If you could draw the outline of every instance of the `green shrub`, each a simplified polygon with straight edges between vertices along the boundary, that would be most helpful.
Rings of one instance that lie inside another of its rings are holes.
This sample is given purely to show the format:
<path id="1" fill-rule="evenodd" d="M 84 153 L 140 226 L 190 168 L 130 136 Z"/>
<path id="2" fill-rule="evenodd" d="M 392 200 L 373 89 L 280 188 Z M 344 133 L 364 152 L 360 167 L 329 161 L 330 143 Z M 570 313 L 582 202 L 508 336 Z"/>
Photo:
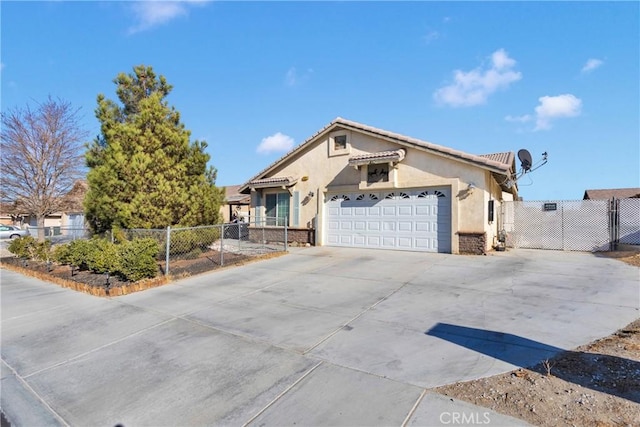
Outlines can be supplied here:
<path id="1" fill-rule="evenodd" d="M 53 248 L 52 254 L 51 256 L 53 261 L 64 265 L 68 265 L 71 263 L 70 256 L 71 252 L 69 244 L 59 244 Z"/>
<path id="2" fill-rule="evenodd" d="M 100 274 L 107 273 L 105 272 L 115 273 L 120 271 L 120 260 L 117 245 L 106 239 L 100 238 L 95 238 L 90 240 L 89 239 L 90 245 L 85 262 L 86 267 L 90 270 Z"/>
<path id="3" fill-rule="evenodd" d="M 194 231 L 196 235 L 195 240 L 196 246 L 204 251 L 206 251 L 216 240 L 220 239 L 221 232 L 220 228 L 216 227 L 195 229 Z"/>
<path id="4" fill-rule="evenodd" d="M 69 265 L 76 267 L 80 269 L 88 269 L 88 261 L 92 255 L 91 253 L 93 250 L 91 240 L 78 239 L 80 240 L 75 240 L 69 243 L 67 260 Z"/>
<path id="5" fill-rule="evenodd" d="M 182 258 L 189 259 L 199 256 L 203 252 L 207 251 L 214 242 L 220 238 L 220 229 L 217 227 L 206 227 L 184 230 L 172 231 L 170 238 L 170 256 L 177 256 Z M 167 251 L 163 248 L 160 254 L 164 255 Z"/>
<path id="6" fill-rule="evenodd" d="M 35 247 L 37 243 L 36 239 L 31 236 L 24 236 L 12 240 L 8 247 L 8 251 L 20 258 L 28 259 L 32 259 L 35 251 Z"/>
<path id="7" fill-rule="evenodd" d="M 36 259 L 42 261 L 50 261 L 52 256 L 51 249 L 52 244 L 50 240 L 45 240 L 41 242 L 37 242 L 33 248 L 33 252 L 32 256 Z"/>
<path id="8" fill-rule="evenodd" d="M 150 238 L 144 238 L 122 243 L 117 246 L 120 259 L 120 267 L 119 274 L 128 281 L 137 281 L 146 278 L 151 278 L 155 277 L 158 271 L 158 266 L 156 260 L 159 250 L 158 242 L 154 239 Z"/>

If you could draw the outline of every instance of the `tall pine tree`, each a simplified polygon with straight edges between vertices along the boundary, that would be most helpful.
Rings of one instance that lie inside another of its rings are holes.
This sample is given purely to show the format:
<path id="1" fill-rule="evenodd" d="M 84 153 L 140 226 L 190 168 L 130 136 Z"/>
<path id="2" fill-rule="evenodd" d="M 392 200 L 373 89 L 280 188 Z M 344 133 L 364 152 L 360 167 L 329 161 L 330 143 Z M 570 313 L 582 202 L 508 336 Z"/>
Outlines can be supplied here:
<path id="1" fill-rule="evenodd" d="M 163 228 L 171 225 L 190 226 L 214 224 L 220 221 L 220 206 L 224 199 L 223 191 L 215 186 L 216 170 L 207 166 L 210 156 L 205 153 L 206 141 L 190 142 L 190 133 L 180 121 L 180 114 L 164 100 L 172 88 L 163 76 L 156 77 L 152 67 L 141 65 L 134 67 L 133 74 L 119 74 L 114 81 L 117 86 L 116 93 L 122 105 L 107 99 L 102 94 L 98 95 L 96 115 L 101 124 L 101 134 L 89 145 L 86 155 L 89 189 L 85 199 L 86 218 L 92 229 L 99 233 L 115 227 L 128 228 Z"/>

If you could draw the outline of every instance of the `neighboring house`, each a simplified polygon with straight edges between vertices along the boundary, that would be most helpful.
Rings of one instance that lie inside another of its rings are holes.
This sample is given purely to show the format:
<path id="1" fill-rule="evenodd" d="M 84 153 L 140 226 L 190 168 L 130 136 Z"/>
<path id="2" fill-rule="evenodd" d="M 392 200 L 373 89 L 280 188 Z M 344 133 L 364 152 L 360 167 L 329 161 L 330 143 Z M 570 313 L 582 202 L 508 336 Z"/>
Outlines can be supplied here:
<path id="1" fill-rule="evenodd" d="M 613 198 L 619 199 L 632 198 L 640 198 L 640 188 L 622 188 L 620 189 L 594 189 L 586 190 L 583 197 L 583 200 L 609 200 Z"/>
<path id="2" fill-rule="evenodd" d="M 485 253 L 497 244 L 498 232 L 502 229 L 501 202 L 517 200 L 517 186 L 512 178 L 515 171 L 514 152 L 474 155 L 344 119 L 337 118 L 306 141 L 253 177 L 239 189 L 239 193 L 252 195 L 250 210 L 252 221 L 276 228 L 287 224 L 289 240 L 320 245 L 452 253 Z"/>
<path id="3" fill-rule="evenodd" d="M 48 235 L 58 234 L 65 230 L 76 230 L 81 231 L 85 228 L 83 201 L 88 188 L 87 182 L 83 180 L 78 180 L 67 194 L 63 196 L 61 208 L 58 212 L 54 212 L 45 217 L 44 226 Z M 36 217 L 25 213 L 19 203 L 4 203 L 0 204 L 1 211 L 0 216 L 0 222 L 7 224 L 16 225 L 23 228 L 28 227 L 33 228 L 37 227 L 37 221 Z"/>
<path id="4" fill-rule="evenodd" d="M 221 206 L 221 213 L 223 218 L 223 222 L 226 223 L 232 222 L 236 218 L 245 222 L 250 222 L 249 212 L 250 200 L 250 195 L 240 194 L 238 191 L 241 185 L 225 186 L 225 204 Z"/>

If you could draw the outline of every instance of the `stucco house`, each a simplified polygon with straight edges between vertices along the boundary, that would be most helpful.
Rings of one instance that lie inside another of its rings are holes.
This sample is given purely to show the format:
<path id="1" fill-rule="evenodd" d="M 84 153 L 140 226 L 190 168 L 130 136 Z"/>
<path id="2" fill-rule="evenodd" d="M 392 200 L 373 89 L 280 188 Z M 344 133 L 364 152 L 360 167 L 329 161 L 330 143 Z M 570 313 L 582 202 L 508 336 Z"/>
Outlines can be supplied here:
<path id="1" fill-rule="evenodd" d="M 243 221 L 250 222 L 249 214 L 250 196 L 245 194 L 240 194 L 238 191 L 241 185 L 233 185 L 224 187 L 225 193 L 225 197 L 224 204 L 219 208 L 222 215 L 223 222 L 228 223 L 236 219 Z"/>
<path id="2" fill-rule="evenodd" d="M 83 201 L 88 188 L 88 183 L 84 180 L 77 180 L 69 192 L 63 196 L 61 202 L 59 210 L 51 213 L 45 217 L 44 222 L 45 231 L 46 235 L 52 235 L 72 231 L 82 232 L 85 227 Z M 20 202 L 12 203 L 0 203 L 0 222 L 9 225 L 16 225 L 22 228 L 33 228 L 37 227 L 37 217 L 26 213 Z"/>
<path id="3" fill-rule="evenodd" d="M 282 227 L 287 223 L 289 240 L 320 245 L 452 253 L 485 253 L 496 245 L 501 227 L 501 203 L 517 199 L 517 184 L 511 179 L 515 171 L 514 152 L 508 152 L 480 155 L 471 154 L 337 117 L 314 135 L 250 179 L 237 191 L 251 196 L 250 213 L 253 223 L 262 223 L 274 228 Z"/>

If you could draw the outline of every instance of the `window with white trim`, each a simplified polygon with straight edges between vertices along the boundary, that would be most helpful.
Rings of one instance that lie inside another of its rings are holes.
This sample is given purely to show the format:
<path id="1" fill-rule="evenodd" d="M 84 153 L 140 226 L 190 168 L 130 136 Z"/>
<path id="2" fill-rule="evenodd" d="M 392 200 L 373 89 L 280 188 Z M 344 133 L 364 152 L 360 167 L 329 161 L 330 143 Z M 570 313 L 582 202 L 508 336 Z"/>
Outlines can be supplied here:
<path id="1" fill-rule="evenodd" d="M 270 193 L 265 195 L 266 213 L 266 225 L 271 226 L 282 226 L 289 225 L 289 218 L 290 196 L 289 192 L 281 192 L 279 193 Z"/>

